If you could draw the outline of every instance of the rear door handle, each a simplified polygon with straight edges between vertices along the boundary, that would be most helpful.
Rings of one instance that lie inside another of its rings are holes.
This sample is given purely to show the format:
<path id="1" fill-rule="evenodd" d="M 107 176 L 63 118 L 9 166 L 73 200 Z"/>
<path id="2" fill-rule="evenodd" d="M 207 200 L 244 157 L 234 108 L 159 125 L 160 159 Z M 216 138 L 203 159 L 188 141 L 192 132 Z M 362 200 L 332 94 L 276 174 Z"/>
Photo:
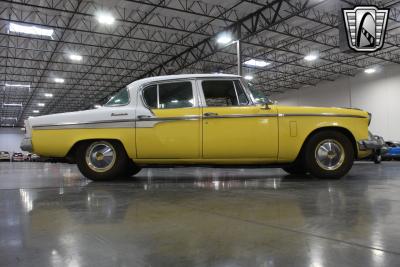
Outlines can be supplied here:
<path id="1" fill-rule="evenodd" d="M 211 112 L 207 112 L 202 115 L 206 116 L 218 116 L 218 113 Z"/>
<path id="2" fill-rule="evenodd" d="M 127 113 L 111 113 L 111 116 L 126 116 L 129 114 Z"/>
<path id="3" fill-rule="evenodd" d="M 153 116 L 147 115 L 139 115 L 136 117 L 140 120 L 148 119 L 149 118 L 153 118 Z"/>

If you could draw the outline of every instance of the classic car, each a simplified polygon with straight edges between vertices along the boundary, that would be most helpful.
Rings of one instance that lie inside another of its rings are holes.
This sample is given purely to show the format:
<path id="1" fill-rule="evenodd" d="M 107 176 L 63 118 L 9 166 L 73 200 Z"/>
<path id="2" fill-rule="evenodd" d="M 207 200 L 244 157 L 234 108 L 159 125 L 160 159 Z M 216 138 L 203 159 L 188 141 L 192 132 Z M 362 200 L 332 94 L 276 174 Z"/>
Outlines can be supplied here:
<path id="1" fill-rule="evenodd" d="M 10 156 L 9 152 L 5 151 L 0 151 L 0 161 L 10 161 Z"/>
<path id="2" fill-rule="evenodd" d="M 270 165 L 283 167 L 290 174 L 310 174 L 316 177 L 327 178 L 336 178 L 344 176 L 352 167 L 354 159 L 367 157 L 377 141 L 368 139 L 368 126 L 372 117 L 368 112 L 356 109 L 343 108 L 295 107 L 276 105 L 270 101 L 252 85 L 239 76 L 223 74 L 193 74 L 152 77 L 135 81 L 119 91 L 104 105 L 97 109 L 32 117 L 25 121 L 26 135 L 21 145 L 22 150 L 32 151 L 41 156 L 67 158 L 71 161 L 76 162 L 83 175 L 93 180 L 103 180 L 117 177 L 134 175 L 143 168 L 164 165 L 176 166 L 189 165 L 235 165 L 239 166 Z"/>

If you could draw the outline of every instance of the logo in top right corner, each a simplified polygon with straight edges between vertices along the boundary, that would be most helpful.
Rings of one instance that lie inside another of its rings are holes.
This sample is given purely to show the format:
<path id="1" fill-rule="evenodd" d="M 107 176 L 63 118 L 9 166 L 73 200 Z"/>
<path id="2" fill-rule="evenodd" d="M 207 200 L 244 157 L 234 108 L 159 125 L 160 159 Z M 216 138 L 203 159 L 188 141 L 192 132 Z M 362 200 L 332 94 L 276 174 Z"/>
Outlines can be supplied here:
<path id="1" fill-rule="evenodd" d="M 347 33 L 348 44 L 353 50 L 363 52 L 375 52 L 383 47 L 388 17 L 389 9 L 379 9 L 374 6 L 357 6 L 353 9 L 342 9 Z"/>

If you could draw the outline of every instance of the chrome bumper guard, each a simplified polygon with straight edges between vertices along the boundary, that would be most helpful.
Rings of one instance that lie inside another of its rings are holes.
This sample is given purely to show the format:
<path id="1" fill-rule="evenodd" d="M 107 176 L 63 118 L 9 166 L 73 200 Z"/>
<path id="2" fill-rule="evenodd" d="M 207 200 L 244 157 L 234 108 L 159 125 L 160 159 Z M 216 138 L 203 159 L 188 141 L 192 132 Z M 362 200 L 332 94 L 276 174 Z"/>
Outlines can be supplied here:
<path id="1" fill-rule="evenodd" d="M 370 150 L 376 150 L 381 149 L 384 145 L 380 142 L 376 140 L 372 140 L 368 139 L 369 140 L 362 140 L 358 141 L 358 144 L 359 150 L 363 151 Z"/>
<path id="2" fill-rule="evenodd" d="M 21 150 L 29 152 L 33 152 L 33 149 L 32 142 L 31 138 L 24 138 L 22 141 L 20 146 Z"/>

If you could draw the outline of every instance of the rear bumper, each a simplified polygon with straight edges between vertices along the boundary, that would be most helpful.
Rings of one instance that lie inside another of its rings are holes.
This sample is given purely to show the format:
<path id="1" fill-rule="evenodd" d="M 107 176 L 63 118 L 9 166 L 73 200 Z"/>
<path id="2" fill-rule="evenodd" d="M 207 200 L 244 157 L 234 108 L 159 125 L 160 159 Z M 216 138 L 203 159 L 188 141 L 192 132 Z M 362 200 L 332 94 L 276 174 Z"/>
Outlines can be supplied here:
<path id="1" fill-rule="evenodd" d="M 31 138 L 24 138 L 22 141 L 20 146 L 21 150 L 31 152 L 33 152 L 33 149 L 32 142 Z"/>

